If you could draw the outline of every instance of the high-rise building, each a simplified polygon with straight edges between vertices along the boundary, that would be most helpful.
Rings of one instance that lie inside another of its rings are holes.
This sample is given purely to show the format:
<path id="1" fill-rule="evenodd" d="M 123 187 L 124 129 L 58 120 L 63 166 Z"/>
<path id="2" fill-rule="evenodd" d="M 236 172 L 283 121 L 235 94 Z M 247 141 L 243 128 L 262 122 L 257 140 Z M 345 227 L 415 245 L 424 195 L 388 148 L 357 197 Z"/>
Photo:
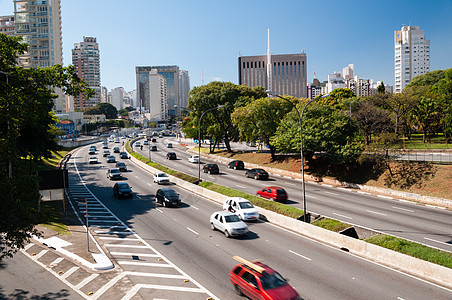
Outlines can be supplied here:
<path id="1" fill-rule="evenodd" d="M 400 93 L 411 81 L 414 77 L 425 74 L 430 71 L 430 40 L 425 40 L 424 30 L 420 30 L 418 26 L 403 26 L 400 31 L 394 31 L 395 57 L 395 93 Z"/>
<path id="2" fill-rule="evenodd" d="M 327 92 L 327 93 L 331 93 L 334 90 L 338 88 L 344 88 L 346 87 L 344 79 L 339 72 L 335 72 L 332 74 L 328 75 Z"/>
<path id="3" fill-rule="evenodd" d="M 349 80 L 354 78 L 354 64 L 349 64 L 347 67 L 343 68 L 343 77 L 345 81 Z"/>
<path id="4" fill-rule="evenodd" d="M 15 35 L 15 28 L 14 15 L 9 15 L 11 16 L 0 16 L 0 33 L 11 36 Z"/>
<path id="5" fill-rule="evenodd" d="M 24 55 L 19 58 L 19 64 L 25 67 L 49 67 L 58 64 L 63 66 L 61 19 L 61 11 L 60 0 L 14 0 L 15 35 L 22 36 L 24 42 L 29 45 L 28 51 Z M 57 113 L 61 113 L 66 111 L 66 101 L 61 89 L 54 89 L 58 96 L 55 100 L 53 110 Z"/>
<path id="6" fill-rule="evenodd" d="M 180 103 L 181 107 L 187 107 L 188 103 L 188 98 L 190 90 L 190 78 L 188 74 L 188 71 L 182 70 L 180 70 L 179 75 L 180 99 Z"/>
<path id="7" fill-rule="evenodd" d="M 124 100 L 126 93 L 124 88 L 122 87 L 118 87 L 111 90 L 111 103 L 118 111 L 124 108 Z"/>
<path id="8" fill-rule="evenodd" d="M 137 66 L 136 69 L 137 91 L 137 105 L 143 109 L 149 111 L 151 107 L 151 102 L 149 84 L 149 75 L 153 69 L 166 80 L 167 107 L 167 116 L 176 115 L 180 110 L 181 103 L 180 102 L 179 73 L 179 68 L 176 64 L 171 66 Z M 176 110 L 175 105 L 179 108 Z"/>
<path id="9" fill-rule="evenodd" d="M 149 90 L 150 104 L 149 115 L 151 120 L 157 120 L 159 121 L 167 119 L 167 114 L 168 110 L 167 105 L 167 92 L 166 79 L 162 75 L 158 74 L 157 70 L 153 69 L 149 74 Z"/>
<path id="10" fill-rule="evenodd" d="M 96 105 L 101 102 L 101 89 L 100 85 L 101 81 L 100 76 L 100 57 L 98 44 L 95 37 L 84 37 L 82 42 L 74 44 L 74 49 L 72 49 L 72 63 L 76 69 L 78 76 L 85 81 L 90 88 L 94 90 L 95 94 L 87 100 L 82 94 L 74 98 L 74 108 L 77 110 L 82 110 Z"/>

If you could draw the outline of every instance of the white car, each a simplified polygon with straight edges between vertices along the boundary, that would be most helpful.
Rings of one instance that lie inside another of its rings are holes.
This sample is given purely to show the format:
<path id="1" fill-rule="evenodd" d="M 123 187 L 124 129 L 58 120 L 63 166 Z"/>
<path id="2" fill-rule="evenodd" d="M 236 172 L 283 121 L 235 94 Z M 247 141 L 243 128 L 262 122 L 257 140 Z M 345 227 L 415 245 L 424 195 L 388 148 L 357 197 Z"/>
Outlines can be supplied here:
<path id="1" fill-rule="evenodd" d="M 212 230 L 218 230 L 224 233 L 228 238 L 232 236 L 239 236 L 246 235 L 249 231 L 248 226 L 236 215 L 230 212 L 226 211 L 219 211 L 213 213 L 210 218 L 210 225 Z"/>
<path id="2" fill-rule="evenodd" d="M 258 220 L 259 218 L 259 214 L 258 212 L 251 202 L 243 198 L 239 197 L 233 197 L 226 199 L 226 200 L 223 205 L 223 209 L 231 212 L 237 215 L 241 220 L 245 221 L 249 221 Z"/>
<path id="3" fill-rule="evenodd" d="M 91 156 L 89 159 L 89 164 L 97 164 L 98 162 L 98 158 L 94 156 Z"/>
<path id="4" fill-rule="evenodd" d="M 143 145 L 149 145 L 149 142 L 146 140 L 144 140 Z"/>
<path id="5" fill-rule="evenodd" d="M 198 163 L 199 161 L 199 156 L 197 155 L 191 155 L 188 159 L 189 162 L 194 163 Z"/>
<path id="6" fill-rule="evenodd" d="M 134 144 L 136 148 L 137 147 L 141 147 L 141 143 L 139 141 Z"/>
<path id="7" fill-rule="evenodd" d="M 169 184 L 170 182 L 170 180 L 167 174 L 163 172 L 158 172 L 153 175 L 153 181 L 154 183 L 163 184 Z"/>

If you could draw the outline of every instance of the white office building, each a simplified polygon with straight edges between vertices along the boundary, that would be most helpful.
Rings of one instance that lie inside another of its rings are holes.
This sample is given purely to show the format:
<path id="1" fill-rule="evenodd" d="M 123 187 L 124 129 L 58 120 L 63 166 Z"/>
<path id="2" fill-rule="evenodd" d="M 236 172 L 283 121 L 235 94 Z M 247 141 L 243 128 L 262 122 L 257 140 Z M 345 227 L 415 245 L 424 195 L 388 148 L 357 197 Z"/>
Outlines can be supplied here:
<path id="1" fill-rule="evenodd" d="M 414 77 L 425 74 L 430 71 L 430 40 L 425 40 L 424 30 L 420 30 L 418 26 L 403 26 L 401 30 L 394 32 L 395 50 L 395 93 L 400 93 L 411 81 Z"/>
<path id="2" fill-rule="evenodd" d="M 111 90 L 111 103 L 118 111 L 124 108 L 124 98 L 126 93 L 123 87 L 118 87 Z"/>
<path id="3" fill-rule="evenodd" d="M 149 112 L 151 121 L 157 121 L 166 120 L 168 115 L 167 114 L 168 109 L 167 104 L 167 90 L 166 79 L 162 75 L 158 74 L 158 70 L 153 69 L 149 73 L 149 90 L 150 110 Z"/>

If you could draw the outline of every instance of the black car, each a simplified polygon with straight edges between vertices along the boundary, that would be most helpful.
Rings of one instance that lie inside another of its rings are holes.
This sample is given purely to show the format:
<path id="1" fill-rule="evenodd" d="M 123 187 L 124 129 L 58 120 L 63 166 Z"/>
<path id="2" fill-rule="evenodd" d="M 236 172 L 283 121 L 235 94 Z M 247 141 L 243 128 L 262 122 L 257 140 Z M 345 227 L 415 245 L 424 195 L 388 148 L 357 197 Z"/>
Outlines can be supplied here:
<path id="1" fill-rule="evenodd" d="M 120 152 L 120 148 L 118 147 L 114 147 L 113 150 L 114 153 L 119 153 Z"/>
<path id="2" fill-rule="evenodd" d="M 125 163 L 123 162 L 117 162 L 116 164 L 116 168 L 117 168 L 122 172 L 127 172 L 127 167 Z"/>
<path id="3" fill-rule="evenodd" d="M 157 146 L 153 145 L 152 146 L 148 146 L 150 147 L 150 151 L 157 151 Z"/>
<path id="4" fill-rule="evenodd" d="M 169 152 L 166 154 L 166 158 L 170 160 L 176 160 L 177 158 L 177 156 L 175 152 Z"/>
<path id="5" fill-rule="evenodd" d="M 128 159 L 129 158 L 127 152 L 120 152 L 119 156 L 120 156 L 121 159 Z"/>
<path id="6" fill-rule="evenodd" d="M 169 188 L 165 188 L 157 190 L 156 195 L 156 202 L 159 203 L 163 206 L 167 207 L 168 206 L 179 206 L 181 205 L 181 201 L 179 195 L 173 189 Z"/>
<path id="7" fill-rule="evenodd" d="M 157 142 L 156 138 L 152 138 L 152 140 L 150 140 L 154 143 Z"/>
<path id="8" fill-rule="evenodd" d="M 204 165 L 202 170 L 203 170 L 204 173 L 215 174 L 219 174 L 219 168 L 217 164 L 207 164 L 205 165 Z"/>
<path id="9" fill-rule="evenodd" d="M 122 197 L 127 198 L 127 197 L 131 198 L 133 197 L 133 193 L 131 187 L 125 182 L 117 182 L 113 187 L 113 192 L 114 196 L 118 198 Z"/>
<path id="10" fill-rule="evenodd" d="M 234 160 L 228 163 L 228 168 L 230 169 L 243 170 L 245 166 L 244 167 L 244 162 L 240 160 Z"/>
<path id="11" fill-rule="evenodd" d="M 248 170 L 245 172 L 245 176 L 249 178 L 250 177 L 254 178 L 255 180 L 262 179 L 264 180 L 269 178 L 269 175 L 265 170 L 256 168 L 257 169 L 252 169 Z"/>

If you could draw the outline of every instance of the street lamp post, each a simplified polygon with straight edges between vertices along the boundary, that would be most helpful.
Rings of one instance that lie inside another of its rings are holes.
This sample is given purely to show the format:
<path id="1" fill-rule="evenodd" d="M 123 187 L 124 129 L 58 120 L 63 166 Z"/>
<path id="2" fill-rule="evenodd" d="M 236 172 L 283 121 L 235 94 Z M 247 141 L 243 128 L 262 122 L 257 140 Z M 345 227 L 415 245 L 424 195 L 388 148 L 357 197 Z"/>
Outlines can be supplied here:
<path id="1" fill-rule="evenodd" d="M 303 208 L 304 212 L 303 219 L 304 222 L 307 222 L 306 197 L 305 189 L 304 168 L 303 144 L 302 129 L 302 120 L 304 112 L 307 106 L 311 103 L 319 98 L 313 99 L 309 100 L 305 105 L 302 110 L 301 115 L 298 109 L 294 103 L 288 99 L 276 94 L 269 90 L 266 90 L 267 94 L 270 95 L 280 98 L 292 104 L 292 105 L 295 109 L 298 115 L 300 126 L 300 145 L 301 161 L 302 179 L 303 201 Z M 329 94 L 327 94 L 320 97 L 321 98 L 324 98 L 329 96 Z"/>
<path id="2" fill-rule="evenodd" d="M 224 107 L 222 106 L 224 105 L 220 105 L 218 106 L 207 110 L 202 113 L 199 119 L 198 126 L 198 185 L 199 185 L 201 181 L 200 176 L 201 176 L 200 167 L 200 149 L 201 145 L 200 136 L 200 129 L 202 117 L 204 116 L 204 114 L 210 111 Z"/>

